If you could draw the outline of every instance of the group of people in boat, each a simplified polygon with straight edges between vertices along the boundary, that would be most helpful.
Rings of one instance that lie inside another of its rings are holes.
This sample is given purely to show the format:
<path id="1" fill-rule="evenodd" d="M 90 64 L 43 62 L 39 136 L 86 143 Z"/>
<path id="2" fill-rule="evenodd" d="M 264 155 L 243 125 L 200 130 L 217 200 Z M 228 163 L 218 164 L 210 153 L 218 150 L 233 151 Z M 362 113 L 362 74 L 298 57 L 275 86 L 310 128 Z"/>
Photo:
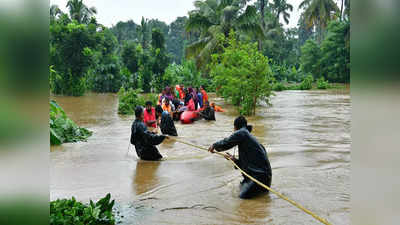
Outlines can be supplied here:
<path id="1" fill-rule="evenodd" d="M 163 157 L 155 146 L 161 143 L 170 136 L 178 136 L 174 123 L 174 118 L 179 120 L 179 115 L 185 111 L 192 111 L 197 113 L 199 118 L 203 118 L 207 120 L 215 120 L 215 111 L 221 111 L 221 109 L 215 109 L 209 102 L 207 93 L 201 85 L 199 89 L 190 87 L 186 89 L 183 85 L 177 85 L 174 90 L 167 86 L 159 96 L 158 105 L 154 108 L 151 102 L 146 102 L 145 108 L 137 106 L 135 110 L 135 119 L 131 128 L 131 136 L 130 141 L 135 147 L 138 157 L 143 160 L 159 160 Z M 259 143 L 255 137 L 251 134 L 252 126 L 248 125 L 245 117 L 239 116 L 234 121 L 234 133 L 229 137 L 214 143 L 209 147 L 208 151 L 212 153 L 228 150 L 238 145 L 239 159 L 227 153 L 224 158 L 232 160 L 244 171 L 251 176 L 268 186 L 271 186 L 272 172 L 266 151 L 263 145 Z M 239 197 L 244 199 L 253 197 L 261 193 L 267 193 L 268 191 L 247 177 L 243 175 L 244 179 L 240 183 L 240 192 Z M 162 134 L 158 134 L 153 130 L 159 126 Z"/>

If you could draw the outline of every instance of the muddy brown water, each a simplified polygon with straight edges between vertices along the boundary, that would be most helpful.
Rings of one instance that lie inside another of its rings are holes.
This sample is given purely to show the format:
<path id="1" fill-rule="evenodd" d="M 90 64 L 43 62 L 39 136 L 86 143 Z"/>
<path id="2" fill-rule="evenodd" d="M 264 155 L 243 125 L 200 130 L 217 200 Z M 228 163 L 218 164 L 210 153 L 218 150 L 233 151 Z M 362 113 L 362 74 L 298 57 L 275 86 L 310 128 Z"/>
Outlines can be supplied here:
<path id="1" fill-rule="evenodd" d="M 67 113 L 78 125 L 89 128 L 95 133 L 87 142 L 71 143 L 51 148 L 50 159 L 50 199 L 75 197 L 80 201 L 97 200 L 109 192 L 118 203 L 117 207 L 123 224 L 280 224 L 284 225 L 301 224 L 321 224 L 308 215 L 271 193 L 251 200 L 242 200 L 238 198 L 241 176 L 228 161 L 220 157 L 168 139 L 158 147 L 165 160 L 158 162 L 141 161 L 137 157 L 133 146 L 128 148 L 131 124 L 134 116 L 122 116 L 117 114 L 118 97 L 112 94 L 89 94 L 83 97 L 54 97 Z M 277 93 L 272 99 L 272 107 L 259 107 L 256 116 L 249 118 L 249 123 L 254 125 L 253 134 L 266 146 L 273 171 L 272 187 L 334 224 L 350 224 L 350 144 L 351 105 L 349 90 L 341 90 L 313 91 L 286 91 Z M 176 127 L 181 138 L 197 145 L 206 146 L 230 134 L 233 128 L 233 120 L 237 114 L 233 108 L 224 104 L 223 100 L 212 95 L 212 100 L 227 110 L 225 113 L 216 113 L 216 122 L 198 121 L 190 125 L 183 125 L 177 122 Z"/>

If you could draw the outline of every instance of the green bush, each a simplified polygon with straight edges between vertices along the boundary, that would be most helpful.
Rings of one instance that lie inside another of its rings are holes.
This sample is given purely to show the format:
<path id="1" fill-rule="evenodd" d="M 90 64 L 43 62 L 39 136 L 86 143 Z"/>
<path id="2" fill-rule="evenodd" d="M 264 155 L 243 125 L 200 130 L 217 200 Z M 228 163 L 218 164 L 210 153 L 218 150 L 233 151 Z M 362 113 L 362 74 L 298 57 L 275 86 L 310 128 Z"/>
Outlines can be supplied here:
<path id="1" fill-rule="evenodd" d="M 112 195 L 108 194 L 103 198 L 98 201 L 99 202 L 94 203 L 90 200 L 90 204 L 84 204 L 78 201 L 73 197 L 70 199 L 59 199 L 55 201 L 50 201 L 50 225 L 68 224 L 83 225 L 110 225 L 115 224 L 115 219 L 113 214 L 112 209 L 114 205 L 114 200 L 110 201 Z"/>
<path id="2" fill-rule="evenodd" d="M 121 87 L 118 93 L 119 100 L 118 111 L 119 114 L 133 114 L 136 107 L 137 106 L 144 106 L 146 99 L 139 95 L 140 89 L 135 89 L 137 90 L 131 89 L 125 90 L 125 88 Z"/>
<path id="3" fill-rule="evenodd" d="M 300 90 L 308 90 L 312 89 L 312 84 L 314 79 L 313 79 L 312 75 L 307 75 L 307 76 L 302 82 L 299 87 Z"/>
<path id="4" fill-rule="evenodd" d="M 223 36 L 225 35 L 219 35 L 220 45 L 222 52 L 212 55 L 212 61 L 209 65 L 210 70 L 210 74 L 213 79 L 214 85 L 219 88 L 218 93 L 232 104 L 235 105 L 240 113 L 246 115 L 254 115 L 256 110 L 257 103 L 260 101 L 264 101 L 268 103 L 272 88 L 270 83 L 274 79 L 269 64 L 269 59 L 260 52 L 258 50 L 256 44 L 241 42 L 235 38 L 235 33 L 231 32 L 228 39 Z"/>
<path id="5" fill-rule="evenodd" d="M 49 119 L 50 127 L 50 145 L 59 145 L 63 143 L 72 142 L 83 141 L 92 135 L 92 132 L 84 128 L 78 127 L 72 120 L 68 118 L 63 109 L 53 100 L 50 101 L 50 121 Z"/>
<path id="6" fill-rule="evenodd" d="M 320 89 L 325 89 L 330 88 L 330 86 L 328 82 L 326 81 L 325 81 L 324 77 L 320 77 L 317 81 L 317 88 Z"/>
<path id="7" fill-rule="evenodd" d="M 274 91 L 280 91 L 287 90 L 287 89 L 281 82 L 277 82 L 273 84 L 272 89 Z"/>

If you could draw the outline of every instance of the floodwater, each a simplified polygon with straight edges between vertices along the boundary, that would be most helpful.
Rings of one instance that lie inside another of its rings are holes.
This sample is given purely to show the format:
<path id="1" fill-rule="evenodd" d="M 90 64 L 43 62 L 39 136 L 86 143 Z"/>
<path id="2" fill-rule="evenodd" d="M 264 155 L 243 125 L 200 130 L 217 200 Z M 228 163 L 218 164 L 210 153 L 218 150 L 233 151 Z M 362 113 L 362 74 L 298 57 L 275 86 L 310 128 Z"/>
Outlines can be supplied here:
<path id="1" fill-rule="evenodd" d="M 72 119 L 79 125 L 88 128 L 94 132 L 87 142 L 71 143 L 51 148 L 50 159 L 50 200 L 74 196 L 80 201 L 96 200 L 110 193 L 116 202 L 122 224 L 244 224 L 307 225 L 320 223 L 307 214 L 271 193 L 249 200 L 242 200 L 238 198 L 241 175 L 228 161 L 216 155 L 168 139 L 158 147 L 164 157 L 164 161 L 156 162 L 138 160 L 133 146 L 128 147 L 133 116 L 122 116 L 117 114 L 118 97 L 112 94 L 90 94 L 83 97 L 54 97 Z M 278 92 L 272 99 L 272 106 L 259 108 L 256 116 L 248 119 L 253 126 L 253 134 L 266 146 L 273 172 L 272 188 L 296 201 L 333 224 L 350 224 L 350 146 L 351 106 L 349 89 L 345 90 L 309 91 L 290 91 Z M 198 121 L 190 125 L 183 125 L 177 122 L 176 126 L 181 139 L 187 142 L 207 147 L 214 142 L 229 135 L 233 129 L 233 120 L 237 114 L 233 108 L 223 103 L 222 99 L 214 97 L 211 99 L 228 111 L 224 113 L 216 113 L 216 122 Z M 237 150 L 233 149 L 229 152 L 237 154 Z"/>

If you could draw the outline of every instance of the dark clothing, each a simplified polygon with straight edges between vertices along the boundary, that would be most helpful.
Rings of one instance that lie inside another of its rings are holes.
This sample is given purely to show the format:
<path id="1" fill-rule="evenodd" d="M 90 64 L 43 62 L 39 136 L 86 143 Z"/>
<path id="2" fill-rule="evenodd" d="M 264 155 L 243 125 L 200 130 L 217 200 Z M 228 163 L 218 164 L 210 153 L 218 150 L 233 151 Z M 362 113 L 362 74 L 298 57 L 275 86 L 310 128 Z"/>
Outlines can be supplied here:
<path id="1" fill-rule="evenodd" d="M 200 112 L 201 117 L 205 119 L 206 120 L 216 120 L 215 117 L 215 112 L 213 108 L 209 106 L 208 107 L 204 109 L 204 110 Z"/>
<path id="2" fill-rule="evenodd" d="M 143 159 L 144 160 L 158 160 L 162 158 L 162 156 L 159 152 L 155 146 L 156 145 L 160 144 L 165 138 L 165 136 L 161 135 L 157 135 L 149 131 L 148 131 L 146 126 L 143 122 L 139 120 L 135 120 L 132 125 L 131 130 L 131 138 L 130 140 L 131 144 L 135 145 L 136 152 L 139 158 Z"/>
<path id="3" fill-rule="evenodd" d="M 191 98 L 192 100 L 192 95 L 189 93 L 188 92 L 185 96 L 184 103 L 185 106 L 187 106 L 190 100 Z"/>
<path id="4" fill-rule="evenodd" d="M 160 127 L 161 131 L 163 134 L 167 134 L 173 136 L 178 136 L 176 128 L 175 128 L 173 120 L 170 115 L 167 111 L 162 112 L 161 121 Z"/>
<path id="5" fill-rule="evenodd" d="M 268 186 L 271 186 L 272 172 L 271 168 L 265 148 L 254 138 L 246 128 L 241 128 L 232 134 L 231 136 L 213 144 L 214 148 L 218 151 L 222 151 L 227 150 L 237 145 L 239 149 L 239 158 L 235 162 L 240 168 L 251 176 L 255 178 Z M 260 192 L 263 188 L 252 181 L 248 178 L 246 176 L 242 182 L 240 198 L 247 198 L 251 197 Z"/>

